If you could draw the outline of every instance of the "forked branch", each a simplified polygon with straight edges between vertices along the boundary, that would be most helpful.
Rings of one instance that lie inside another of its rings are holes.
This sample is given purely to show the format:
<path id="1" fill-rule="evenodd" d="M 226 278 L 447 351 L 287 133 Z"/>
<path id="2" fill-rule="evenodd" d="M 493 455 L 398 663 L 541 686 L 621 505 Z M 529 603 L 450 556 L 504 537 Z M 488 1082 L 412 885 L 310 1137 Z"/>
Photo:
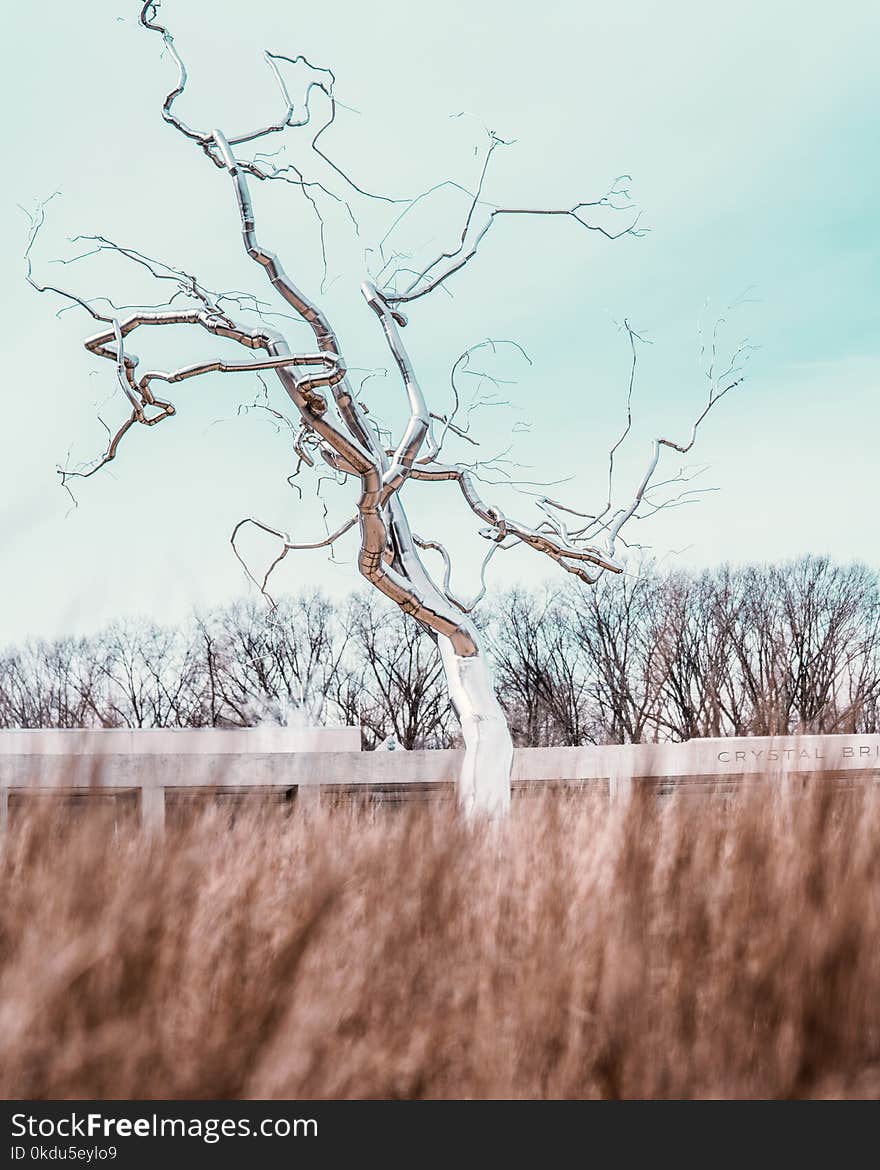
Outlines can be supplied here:
<path id="1" fill-rule="evenodd" d="M 267 402 L 265 408 L 291 428 L 298 469 L 324 464 L 324 480 L 359 481 L 357 513 L 319 541 L 296 543 L 281 529 L 249 516 L 237 524 L 231 536 L 233 550 L 251 579 L 267 597 L 270 575 L 292 550 L 328 548 L 357 525 L 360 541 L 357 564 L 363 576 L 435 634 L 449 638 L 458 657 L 476 656 L 480 639 L 466 615 L 486 592 L 486 568 L 498 550 L 526 545 L 590 585 L 604 572 L 622 572 L 616 551 L 627 522 L 696 497 L 687 469 L 659 483 L 655 479 L 663 448 L 688 453 L 707 414 L 741 381 L 741 364 L 750 347 L 742 346 L 724 372 L 716 375 L 717 331 L 712 340 L 708 398 L 685 441 L 656 438 L 645 471 L 628 503 L 615 509 L 612 502 L 616 455 L 632 432 L 638 334 L 624 322 L 632 353 L 624 428 L 608 453 L 608 496 L 600 510 L 591 514 L 542 493 L 536 498 L 541 519 L 535 526 L 512 516 L 482 497 L 487 468 L 495 466 L 512 483 L 507 455 L 473 464 L 439 461 L 445 445 L 459 441 L 477 447 L 470 418 L 477 405 L 497 404 L 498 396 L 467 406 L 464 416 L 457 377 L 470 372 L 471 346 L 451 370 L 452 406 L 444 412 L 432 408 L 401 335 L 408 322 L 401 308 L 442 288 L 475 259 L 488 232 L 500 219 L 563 219 L 609 240 L 644 234 L 629 191 L 629 176 L 620 176 L 601 197 L 545 207 L 490 202 L 484 194 L 494 154 L 509 143 L 491 131 L 474 190 L 447 179 L 409 200 L 374 194 L 340 167 L 320 145 L 337 117 L 334 74 L 305 57 L 266 51 L 265 61 L 282 101 L 280 113 L 263 125 L 228 135 L 221 128 L 196 129 L 176 112 L 188 82 L 185 64 L 167 27 L 158 20 L 159 0 L 149 0 L 141 6 L 140 25 L 160 38 L 176 70 L 176 80 L 162 102 L 162 117 L 228 177 L 236 200 L 244 249 L 284 305 L 278 313 L 250 292 L 213 293 L 190 274 L 100 236 L 78 238 L 92 246 L 73 260 L 114 251 L 175 289 L 164 306 L 116 308 L 105 296 L 92 301 L 32 279 L 30 254 L 44 211 L 35 216 L 26 254 L 28 280 L 38 291 L 55 293 L 86 312 L 102 327 L 84 342 L 89 353 L 112 362 L 131 414 L 110 437 L 104 456 L 89 471 L 64 474 L 90 475 L 116 457 L 122 438 L 135 423 L 150 426 L 175 415 L 176 406 L 155 394 L 156 383 L 174 385 L 212 374 L 275 374 L 297 413 L 296 425 Z M 361 229 L 351 205 L 360 198 L 391 206 L 393 218 L 375 252 L 383 261 L 378 280 L 364 280 L 360 290 L 380 329 L 403 384 L 407 416 L 397 439 L 371 419 L 364 395 L 351 388 L 341 342 L 324 308 L 289 275 L 279 257 L 261 242 L 248 180 L 282 179 L 298 186 L 319 215 L 325 273 L 324 224 L 317 202 L 326 198 L 345 203 L 356 231 Z M 439 541 L 414 535 L 401 496 L 408 483 L 455 482 L 490 546 L 481 565 L 478 595 L 468 603 L 453 593 L 451 556 Z M 417 205 L 435 191 L 450 186 L 466 197 L 466 208 L 453 242 L 425 264 L 405 270 L 400 255 L 386 256 L 385 243 Z M 188 325 L 258 353 L 252 360 L 233 361 L 219 354 L 170 369 L 150 369 L 138 375 L 138 360 L 127 341 L 138 328 Z M 274 165 L 265 151 L 244 158 L 240 149 L 306 126 L 313 129 L 303 165 Z M 281 542 L 280 550 L 262 577 L 251 572 L 237 548 L 240 531 L 249 524 Z M 290 317 L 310 327 L 315 343 L 298 353 L 266 317 Z M 431 579 L 419 553 L 438 552 L 444 565 L 441 583 Z M 326 181 L 305 177 L 307 161 L 323 163 Z M 236 318 L 244 311 L 258 316 L 252 328 Z M 291 78 L 297 70 L 305 78 L 295 93 Z M 620 227 L 609 226 L 608 213 L 624 217 Z"/>

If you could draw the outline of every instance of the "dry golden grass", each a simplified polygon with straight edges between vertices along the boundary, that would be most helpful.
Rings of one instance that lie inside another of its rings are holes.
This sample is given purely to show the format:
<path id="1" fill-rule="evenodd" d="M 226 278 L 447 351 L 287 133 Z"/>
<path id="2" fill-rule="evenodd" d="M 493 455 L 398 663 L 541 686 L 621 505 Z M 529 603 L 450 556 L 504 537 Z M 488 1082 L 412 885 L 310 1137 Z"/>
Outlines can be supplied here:
<path id="1" fill-rule="evenodd" d="M 640 796 L 623 812 L 586 797 L 521 798 L 502 833 L 469 832 L 444 808 L 261 814 L 238 819 L 233 829 L 217 811 L 152 843 L 132 827 L 112 830 L 94 820 L 64 827 L 45 812 L 18 817 L 0 856 L 0 1096 L 25 1098 L 264 1097 L 783 1097 L 873 1095 L 880 1087 L 880 810 L 877 798 L 816 781 L 806 794 L 682 800 Z"/>

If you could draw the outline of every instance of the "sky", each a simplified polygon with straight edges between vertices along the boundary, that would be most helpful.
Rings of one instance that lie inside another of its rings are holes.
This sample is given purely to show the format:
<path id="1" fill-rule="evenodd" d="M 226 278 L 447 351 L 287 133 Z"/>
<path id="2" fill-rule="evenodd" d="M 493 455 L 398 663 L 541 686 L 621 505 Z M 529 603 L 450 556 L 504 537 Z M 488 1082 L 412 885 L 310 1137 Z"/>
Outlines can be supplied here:
<path id="1" fill-rule="evenodd" d="M 433 410 L 449 409 L 449 368 L 467 347 L 487 338 L 517 343 L 479 351 L 480 367 L 501 381 L 468 384 L 500 399 L 470 416 L 480 448 L 461 444 L 449 453 L 512 471 L 523 489 L 487 485 L 486 496 L 528 524 L 540 521 L 532 493 L 543 490 L 584 511 L 605 501 L 608 451 L 624 423 L 630 356 L 624 320 L 640 333 L 632 431 L 618 458 L 615 501 L 631 497 L 657 435 L 685 436 L 707 393 L 706 352 L 718 324 L 718 363 L 749 342 L 745 381 L 708 415 L 687 466 L 706 468 L 692 484 L 710 490 L 629 530 L 664 564 L 697 567 L 816 554 L 880 565 L 877 513 L 880 347 L 876 48 L 880 10 L 868 0 L 834 6 L 744 1 L 734 5 L 474 0 L 378 8 L 345 0 L 300 7 L 271 0 L 166 0 L 160 12 L 188 66 L 190 83 L 176 110 L 191 124 L 232 133 L 274 121 L 280 103 L 262 55 L 266 48 L 334 69 L 340 116 L 322 144 L 362 188 L 402 199 L 450 179 L 473 189 L 490 130 L 512 143 L 495 151 L 483 192 L 487 205 L 560 207 L 599 197 L 624 173 L 647 234 L 610 241 L 565 219 L 497 220 L 471 263 L 439 292 L 414 304 L 404 337 Z M 71 237 L 98 234 L 197 274 L 210 288 L 247 290 L 284 310 L 243 248 L 229 180 L 161 119 L 161 103 L 176 74 L 158 38 L 137 28 L 137 3 L 91 0 L 86 6 L 19 4 L 6 20 L 9 57 L 2 74 L 6 166 L 0 232 L 5 378 L 0 450 L 0 527 L 4 549 L 0 642 L 84 632 L 122 615 L 170 621 L 241 595 L 250 587 L 228 541 L 236 521 L 251 515 L 306 542 L 353 513 L 353 490 L 301 476 L 302 496 L 287 483 L 294 464 L 289 441 L 253 403 L 261 388 L 252 375 L 212 375 L 173 387 L 174 419 L 129 433 L 114 464 L 75 486 L 75 503 L 60 484 L 57 469 L 91 459 L 126 412 L 110 366 L 82 349 L 92 321 L 23 281 L 28 210 L 55 193 L 33 251 L 35 278 L 120 304 L 162 301 L 168 294 L 136 266 L 107 254 L 61 265 L 90 247 Z M 350 367 L 375 415 L 400 432 L 406 403 L 371 313 L 357 291 L 399 206 L 364 199 L 338 181 L 359 221 L 357 234 L 342 202 L 325 199 L 326 277 L 314 211 L 291 184 L 254 184 L 260 238 L 331 315 Z M 404 498 L 416 533 L 449 543 L 460 593 L 474 590 L 483 545 L 475 521 L 452 487 L 408 484 Z M 398 225 L 391 242 L 418 262 L 456 244 L 468 199 L 447 184 Z M 319 586 L 339 595 L 357 586 L 352 533 L 330 561 L 326 552 L 291 553 L 274 579 L 278 593 Z M 130 339 L 145 369 L 241 354 L 236 347 L 183 328 Z M 524 548 L 495 559 L 490 584 L 539 583 L 554 571 L 547 559 Z M 288 132 L 285 159 L 332 184 L 300 133 Z M 272 542 L 249 539 L 242 548 L 256 569 L 276 552 Z M 299 349 L 309 343 L 303 325 L 275 318 Z M 270 405 L 283 410 L 280 389 L 270 382 Z"/>

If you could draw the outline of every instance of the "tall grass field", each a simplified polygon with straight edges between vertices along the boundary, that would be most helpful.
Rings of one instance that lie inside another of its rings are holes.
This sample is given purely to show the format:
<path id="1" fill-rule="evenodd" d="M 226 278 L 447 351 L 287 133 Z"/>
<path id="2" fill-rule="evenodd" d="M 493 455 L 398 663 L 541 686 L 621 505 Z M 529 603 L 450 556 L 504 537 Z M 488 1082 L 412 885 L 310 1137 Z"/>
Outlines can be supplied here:
<path id="1" fill-rule="evenodd" d="M 819 778 L 785 792 L 767 784 L 736 796 L 659 797 L 644 790 L 624 808 L 590 796 L 557 793 L 516 799 L 510 821 L 500 828 L 464 826 L 447 805 L 303 810 L 205 811 L 154 839 L 105 810 L 73 819 L 61 808 L 20 809 L 0 845 L 0 1096 L 16 1098 L 779 1098 L 875 1096 L 880 1090 L 880 802 L 869 787 L 843 790 Z"/>

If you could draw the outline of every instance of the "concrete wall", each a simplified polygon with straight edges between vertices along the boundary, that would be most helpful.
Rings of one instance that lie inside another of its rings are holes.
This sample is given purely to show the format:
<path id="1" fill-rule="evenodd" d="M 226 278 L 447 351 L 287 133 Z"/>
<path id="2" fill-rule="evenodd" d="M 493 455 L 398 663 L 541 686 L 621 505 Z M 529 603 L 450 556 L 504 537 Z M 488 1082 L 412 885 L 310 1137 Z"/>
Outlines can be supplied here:
<path id="1" fill-rule="evenodd" d="M 284 765 L 295 758 L 319 758 L 326 755 L 357 759 L 362 745 L 359 727 L 320 728 L 266 727 L 241 729 L 72 729 L 0 730 L 0 832 L 7 824 L 10 794 L 40 791 L 75 792 L 97 787 L 138 794 L 143 821 L 157 828 L 164 824 L 165 789 L 229 787 L 236 789 L 295 787 L 300 783 Z"/>
<path id="2" fill-rule="evenodd" d="M 37 790 L 78 791 L 95 787 L 138 793 L 145 822 L 159 828 L 164 821 L 165 793 L 215 789 L 231 792 L 256 790 L 294 792 L 298 799 L 317 798 L 322 790 L 363 787 L 402 793 L 453 785 L 461 763 L 461 750 L 361 752 L 358 728 L 295 730 L 280 728 L 259 728 L 246 730 L 118 731 L 0 731 L 0 828 L 5 820 L 9 795 Z M 516 749 L 512 776 L 515 787 L 553 782 L 576 785 L 597 783 L 613 797 L 625 797 L 634 782 L 647 781 L 699 791 L 709 787 L 824 772 L 855 780 L 880 779 L 880 735 L 692 740 L 686 743 Z"/>
<path id="3" fill-rule="evenodd" d="M 62 729 L 0 730 L 0 757 L 14 755 L 54 756 L 103 755 L 240 755 L 254 752 L 281 754 L 292 752 L 360 752 L 360 729 L 355 727 L 300 728 L 263 726 L 243 729 L 191 728 L 179 729 Z"/>

